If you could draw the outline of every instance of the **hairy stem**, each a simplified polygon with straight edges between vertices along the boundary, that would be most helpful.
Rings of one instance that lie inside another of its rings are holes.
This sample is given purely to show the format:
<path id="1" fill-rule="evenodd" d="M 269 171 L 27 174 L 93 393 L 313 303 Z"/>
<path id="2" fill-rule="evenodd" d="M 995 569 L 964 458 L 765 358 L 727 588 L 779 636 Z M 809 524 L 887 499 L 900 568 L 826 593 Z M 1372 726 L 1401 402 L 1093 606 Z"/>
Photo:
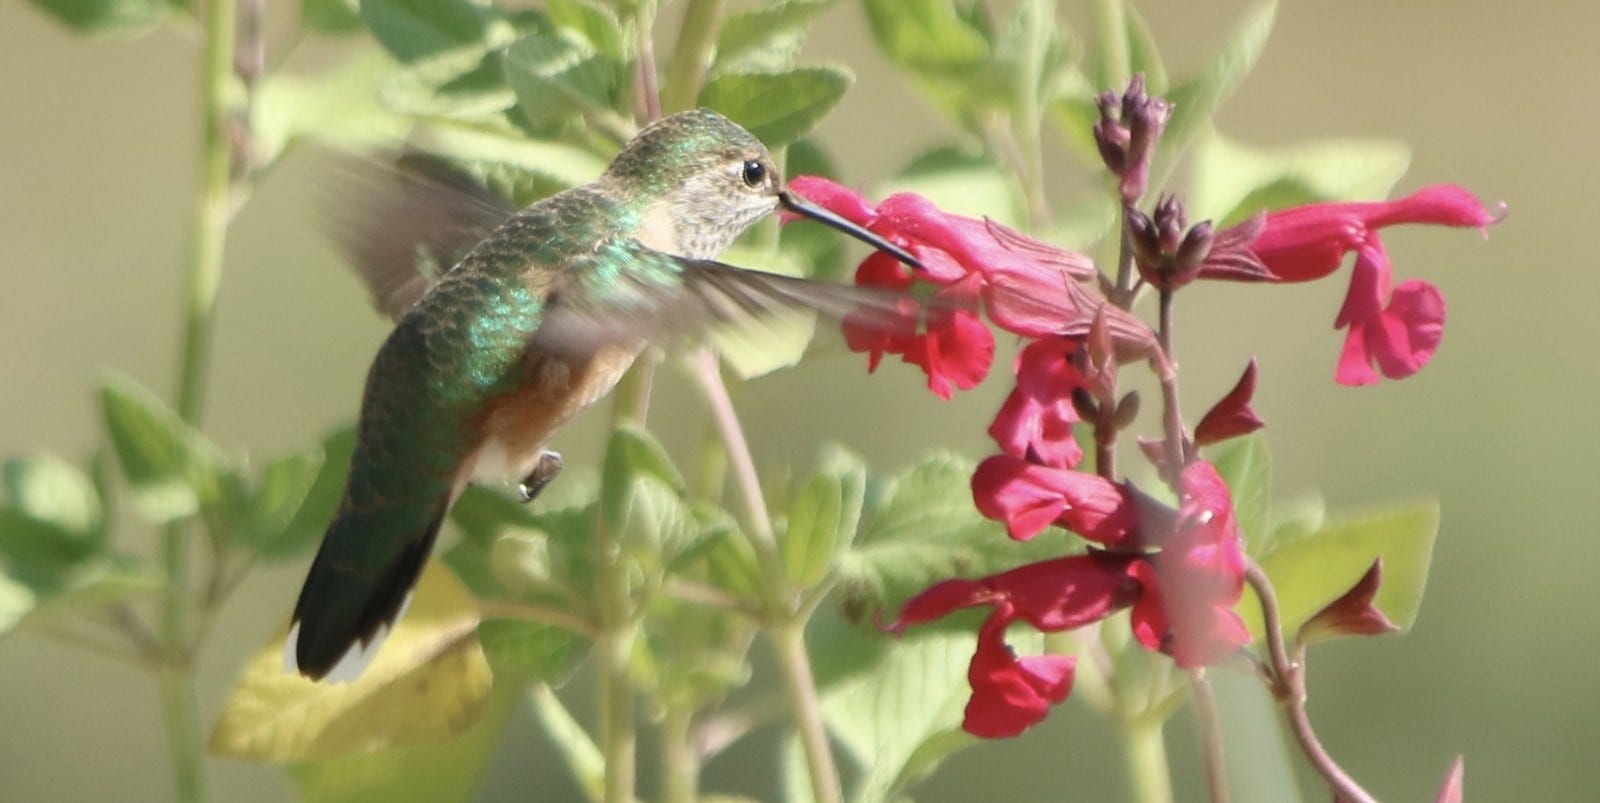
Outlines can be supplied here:
<path id="1" fill-rule="evenodd" d="M 1318 739 L 1310 722 L 1306 704 L 1308 697 L 1305 676 L 1303 644 L 1290 658 L 1283 639 L 1281 617 L 1274 589 L 1265 573 L 1257 563 L 1249 562 L 1245 576 L 1259 599 L 1263 614 L 1263 622 L 1268 641 L 1273 679 L 1273 693 L 1284 707 L 1293 733 L 1307 759 L 1335 793 L 1338 799 L 1347 803 L 1376 803 L 1376 799 L 1339 766 Z"/>
<path id="2" fill-rule="evenodd" d="M 839 803 L 842 799 L 842 790 L 822 716 L 805 642 L 803 621 L 781 623 L 767 631 L 776 649 L 785 684 L 785 689 L 806 759 L 813 799 L 819 803 Z"/>
<path id="3" fill-rule="evenodd" d="M 690 0 L 686 9 L 676 45 L 669 66 L 666 84 L 661 95 L 661 109 L 668 114 L 693 108 L 701 90 L 715 47 L 726 0 Z"/>
<path id="4" fill-rule="evenodd" d="M 1203 668 L 1190 671 L 1189 676 L 1205 760 L 1205 768 L 1211 803 L 1227 803 L 1230 798 L 1228 787 L 1223 737 L 1219 713 L 1214 693 Z"/>
<path id="5" fill-rule="evenodd" d="M 696 800 L 700 767 L 700 759 L 694 743 L 693 723 L 695 710 L 683 705 L 672 705 L 666 709 L 660 731 L 660 753 L 662 786 L 661 799 L 664 803 L 692 803 Z"/>
<path id="6" fill-rule="evenodd" d="M 1173 797 L 1168 763 L 1160 719 L 1151 717 L 1141 717 L 1124 723 L 1120 730 L 1129 787 L 1129 799 L 1138 803 L 1172 803 Z"/>
<path id="7" fill-rule="evenodd" d="M 1172 309 L 1174 296 L 1171 290 L 1163 288 L 1160 292 L 1158 337 L 1159 347 L 1157 366 L 1162 395 L 1163 409 L 1163 428 L 1166 451 L 1166 459 L 1162 468 L 1163 476 L 1171 487 L 1178 491 L 1182 470 L 1187 460 L 1184 429 L 1179 401 L 1176 364 L 1172 352 Z"/>

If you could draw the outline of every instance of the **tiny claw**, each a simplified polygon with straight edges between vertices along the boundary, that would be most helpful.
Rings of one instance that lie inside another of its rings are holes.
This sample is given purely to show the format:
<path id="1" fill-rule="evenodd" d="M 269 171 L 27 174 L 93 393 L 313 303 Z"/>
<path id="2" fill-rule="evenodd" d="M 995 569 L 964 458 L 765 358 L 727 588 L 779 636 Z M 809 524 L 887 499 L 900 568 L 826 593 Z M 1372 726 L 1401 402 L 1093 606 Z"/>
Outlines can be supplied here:
<path id="1" fill-rule="evenodd" d="M 559 453 L 552 451 L 546 450 L 541 453 L 535 466 L 518 486 L 518 493 L 521 503 L 526 504 L 532 501 L 560 472 L 562 468 L 562 459 Z"/>

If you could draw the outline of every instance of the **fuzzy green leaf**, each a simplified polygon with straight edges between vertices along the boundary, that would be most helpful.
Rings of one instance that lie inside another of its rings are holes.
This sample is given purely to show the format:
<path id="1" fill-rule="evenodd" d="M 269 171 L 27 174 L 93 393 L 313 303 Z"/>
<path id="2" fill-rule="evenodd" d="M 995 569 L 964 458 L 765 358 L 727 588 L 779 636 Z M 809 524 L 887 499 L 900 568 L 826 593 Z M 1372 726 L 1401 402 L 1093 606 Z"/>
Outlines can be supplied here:
<path id="1" fill-rule="evenodd" d="M 173 7 L 165 0 L 31 0 L 37 8 L 78 33 L 101 36 L 134 36 L 149 30 L 164 20 Z"/>
<path id="2" fill-rule="evenodd" d="M 1208 218 L 1229 223 L 1266 209 L 1277 209 L 1305 203 L 1339 200 L 1368 200 L 1384 198 L 1409 166 L 1410 149 L 1402 143 L 1384 140 L 1327 139 L 1281 148 L 1252 148 L 1232 141 L 1215 132 L 1201 140 L 1196 149 L 1190 207 L 1192 218 Z"/>
<path id="3" fill-rule="evenodd" d="M 515 673 L 519 678 L 560 685 L 587 653 L 588 641 L 573 633 L 544 623 L 505 619 L 490 619 L 479 624 L 478 637 L 487 658 L 495 670 Z"/>
<path id="4" fill-rule="evenodd" d="M 724 66 L 757 52 L 803 36 L 804 30 L 815 17 L 835 4 L 838 0 L 780 0 L 727 15 L 718 33 L 716 60 L 719 65 Z"/>
<path id="5" fill-rule="evenodd" d="M 153 595 L 162 588 L 162 577 L 156 569 L 134 559 L 117 556 L 77 564 L 46 584 L 32 589 L 37 596 L 35 607 L 28 614 L 23 626 L 98 612 L 114 603 Z M 28 578 L 16 577 L 22 582 L 29 583 Z"/>
<path id="6" fill-rule="evenodd" d="M 326 760 L 406 746 L 436 743 L 469 729 L 484 713 L 493 676 L 476 637 L 478 613 L 474 599 L 447 569 L 432 561 L 423 571 L 407 615 L 401 619 L 368 669 L 349 684 L 316 683 L 285 670 L 282 656 L 284 633 L 281 628 L 249 663 L 240 682 L 228 700 L 211 735 L 209 750 L 213 756 L 249 761 L 277 763 Z"/>
<path id="7" fill-rule="evenodd" d="M 546 9 L 551 21 L 556 26 L 579 35 L 596 51 L 616 59 L 623 59 L 628 55 L 627 44 L 622 25 L 616 13 L 610 9 L 582 0 L 546 0 Z"/>
<path id="8" fill-rule="evenodd" d="M 699 104 L 718 111 L 742 125 L 770 148 L 783 147 L 809 132 L 839 101 L 853 80 L 853 75 L 841 67 L 805 67 L 782 73 L 723 73 L 712 78 L 701 91 Z"/>
<path id="9" fill-rule="evenodd" d="M 775 310 L 752 320 L 743 320 L 731 325 L 714 327 L 709 334 L 709 342 L 727 367 L 739 378 L 749 380 L 795 365 L 802 359 L 816 332 L 817 315 L 807 309 Z M 784 275 L 797 276 L 803 274 L 802 265 L 782 253 L 736 245 L 726 252 L 723 259 L 729 263 Z"/>
<path id="10" fill-rule="evenodd" d="M 872 32 L 880 48 L 891 60 L 926 77 L 944 77 L 979 65 L 989 56 L 989 46 L 984 32 L 959 13 L 951 0 L 866 0 L 865 7 Z"/>
<path id="11" fill-rule="evenodd" d="M 47 543 L 33 542 L 34 546 L 67 562 L 84 558 L 103 547 L 106 539 L 107 525 L 103 503 L 93 482 L 74 466 L 55 456 L 45 455 L 28 459 L 7 459 L 0 471 L 10 508 L 6 516 L 30 520 L 28 524 L 14 524 L 19 529 L 30 530 L 33 536 L 51 535 Z M 0 525 L 0 554 L 12 553 L 17 541 L 25 537 L 8 526 Z"/>
<path id="12" fill-rule="evenodd" d="M 1161 150 L 1167 159 L 1183 152 L 1198 133 L 1208 126 L 1216 111 L 1246 77 L 1264 49 L 1274 25 L 1277 5 L 1275 1 L 1261 4 L 1245 15 L 1229 39 L 1202 69 L 1172 87 L 1166 96 L 1174 105 L 1161 142 Z"/>
<path id="13" fill-rule="evenodd" d="M 1308 535 L 1280 542 L 1259 561 L 1274 585 L 1286 633 L 1291 633 L 1318 611 L 1353 587 L 1379 557 L 1383 559 L 1383 581 L 1374 603 L 1396 626 L 1405 629 L 1414 621 L 1421 601 L 1438 524 L 1438 503 L 1428 501 L 1336 521 Z M 1252 633 L 1262 633 L 1259 606 L 1249 597 L 1239 608 Z"/>
<path id="14" fill-rule="evenodd" d="M 1007 225 L 1016 226 L 1020 217 L 1013 179 L 996 165 L 980 156 L 952 147 L 941 147 L 919 154 L 894 178 L 873 190 L 874 197 L 884 197 L 895 192 L 911 192 L 926 197 L 946 212 L 981 218 L 987 216 Z"/>
<path id="15" fill-rule="evenodd" d="M 474 799 L 487 765 L 501 745 L 502 736 L 516 702 L 519 683 L 496 683 L 476 720 L 467 730 L 445 741 L 348 756 L 331 760 L 297 763 L 288 770 L 302 801 L 313 803 L 464 803 Z"/>
<path id="16" fill-rule="evenodd" d="M 885 609 L 892 610 L 928 585 L 954 576 L 973 577 L 993 573 L 1035 560 L 1059 556 L 1065 545 L 1047 535 L 1022 544 L 1008 538 L 1002 525 L 982 518 L 973 506 L 970 483 L 974 467 L 970 461 L 949 455 L 934 455 L 893 479 L 853 545 L 839 560 L 842 599 L 847 615 L 858 620 Z"/>
<path id="17" fill-rule="evenodd" d="M 584 37 L 565 30 L 535 31 L 519 40 L 507 51 L 504 64 L 506 81 L 515 93 L 519 114 L 533 126 L 539 128 L 585 113 L 608 113 L 617 105 L 625 77 L 621 61 L 596 50 Z"/>
<path id="18" fill-rule="evenodd" d="M 683 478 L 664 449 L 647 430 L 634 427 L 622 427 L 614 433 L 608 445 L 602 471 L 601 505 L 607 521 L 616 524 L 622 520 L 634 480 L 643 477 L 653 478 L 674 491 L 680 491 L 684 486 Z"/>
<path id="19" fill-rule="evenodd" d="M 410 62 L 465 45 L 483 42 L 504 43 L 503 38 L 509 25 L 503 14 L 486 4 L 461 0 L 360 0 L 360 14 L 379 43 L 390 53 L 403 62 Z"/>
<path id="20" fill-rule="evenodd" d="M 390 146 L 402 139 L 410 122 L 380 104 L 380 88 L 397 75 L 400 67 L 388 56 L 374 50 L 354 58 L 314 78 L 278 72 L 263 78 L 250 109 L 254 154 L 263 163 L 272 163 L 291 147 L 303 141 L 354 149 Z"/>
<path id="21" fill-rule="evenodd" d="M 307 29 L 324 34 L 336 35 L 349 34 L 361 29 L 362 23 L 358 0 L 302 0 L 300 18 L 301 24 Z"/>
<path id="22" fill-rule="evenodd" d="M 606 162 L 588 151 L 566 144 L 530 139 L 512 134 L 457 126 L 438 125 L 428 128 L 424 142 L 429 152 L 451 159 L 479 177 L 490 178 L 506 169 L 541 177 L 563 188 L 581 185 L 599 177 L 606 167 Z"/>
<path id="23" fill-rule="evenodd" d="M 320 541 L 335 513 L 342 496 L 355 441 L 354 427 L 343 427 L 325 436 L 320 445 L 321 459 L 317 464 L 315 475 L 301 495 L 300 501 L 287 521 L 270 536 L 259 541 L 254 545 L 258 555 L 265 559 L 274 560 L 292 557 Z"/>
<path id="24" fill-rule="evenodd" d="M 133 490 L 134 502 L 144 516 L 155 523 L 167 522 L 195 513 L 202 500 L 212 500 L 216 492 L 215 480 L 216 450 L 201 434 L 191 428 L 149 391 L 126 379 L 113 379 L 104 386 L 101 394 L 105 426 L 124 474 Z"/>

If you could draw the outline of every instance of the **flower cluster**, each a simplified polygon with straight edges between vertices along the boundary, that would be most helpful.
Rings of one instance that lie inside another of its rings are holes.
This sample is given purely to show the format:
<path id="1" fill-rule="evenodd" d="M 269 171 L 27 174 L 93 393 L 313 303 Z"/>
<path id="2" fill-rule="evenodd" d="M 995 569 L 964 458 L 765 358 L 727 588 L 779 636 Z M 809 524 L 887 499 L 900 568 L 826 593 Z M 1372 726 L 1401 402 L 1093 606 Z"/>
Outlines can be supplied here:
<path id="1" fill-rule="evenodd" d="M 1231 392 L 1213 406 L 1190 435 L 1169 409 L 1163 438 L 1139 443 L 1176 492 L 1177 510 L 1162 504 L 1101 466 L 1087 473 L 1073 426 L 1089 418 L 1099 438 L 1129 425 L 1137 414 L 1137 395 L 1117 396 L 1117 366 L 1147 359 L 1171 379 L 1172 362 L 1154 331 L 1126 309 L 1131 293 L 1101 292 L 1098 268 L 1086 257 L 1026 237 L 991 221 L 944 213 L 924 198 L 902 192 L 876 205 L 826 178 L 798 177 L 793 190 L 915 254 L 925 268 L 913 274 L 889 256 L 875 253 L 860 264 L 855 277 L 859 285 L 907 291 L 919 280 L 935 286 L 925 319 L 895 328 L 844 321 L 849 347 L 868 354 L 870 371 L 889 353 L 924 370 L 930 390 L 944 398 L 982 382 L 994 360 L 995 338 L 983 319 L 1025 340 L 1013 367 L 1015 384 L 988 429 L 1000 452 L 980 462 L 970 484 L 979 513 L 1004 524 L 1011 539 L 1028 540 L 1055 526 L 1082 538 L 1087 550 L 981 578 L 943 580 L 910 599 L 887 629 L 897 632 L 971 606 L 989 608 L 967 676 L 972 690 L 963 726 L 978 737 L 1017 736 L 1070 693 L 1076 659 L 1062 655 L 1016 656 L 1006 642 L 1006 628 L 1019 620 L 1043 633 L 1081 628 L 1126 609 L 1136 641 L 1190 671 L 1225 660 L 1250 642 L 1250 636 L 1234 608 L 1241 598 L 1247 564 L 1229 490 L 1214 466 L 1198 458 L 1197 448 L 1251 432 L 1264 424 L 1250 406 L 1257 379 L 1253 360 Z M 1335 325 L 1349 330 L 1336 378 L 1343 384 L 1367 384 L 1381 373 L 1395 379 L 1418 371 L 1438 346 L 1444 307 L 1434 286 L 1415 280 L 1391 288 L 1391 267 L 1376 230 L 1404 221 L 1484 227 L 1496 218 L 1467 191 L 1441 185 L 1394 202 L 1318 204 L 1259 215 L 1221 232 L 1204 222 L 1188 229 L 1180 203 L 1164 198 L 1149 218 L 1129 205 L 1127 234 L 1142 281 L 1167 296 L 1196 278 L 1280 282 L 1317 279 L 1337 269 L 1345 252 L 1357 253 L 1350 291 Z M 1145 144 L 1131 133 L 1140 125 L 1160 133 L 1161 107 L 1103 105 L 1103 149 L 1128 149 L 1120 177 L 1142 192 Z M 1362 600 L 1352 597 L 1351 612 L 1329 628 L 1377 627 Z"/>

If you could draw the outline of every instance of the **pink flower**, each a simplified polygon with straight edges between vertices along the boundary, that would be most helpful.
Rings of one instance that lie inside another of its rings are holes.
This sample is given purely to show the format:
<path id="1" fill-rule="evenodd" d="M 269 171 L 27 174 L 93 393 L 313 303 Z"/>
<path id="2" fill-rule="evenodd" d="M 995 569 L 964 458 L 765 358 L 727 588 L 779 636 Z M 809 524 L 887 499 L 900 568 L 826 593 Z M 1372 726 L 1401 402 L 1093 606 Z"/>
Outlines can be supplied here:
<path id="1" fill-rule="evenodd" d="M 1387 226 L 1409 222 L 1483 229 L 1500 219 L 1466 190 L 1454 185 L 1433 185 L 1396 201 L 1314 204 L 1268 213 L 1259 235 L 1249 248 L 1277 281 L 1296 282 L 1320 279 L 1336 271 L 1349 251 L 1356 255 L 1350 286 L 1334 327 L 1348 329 L 1336 374 L 1339 384 L 1362 385 L 1377 382 L 1380 374 L 1399 379 L 1418 372 L 1431 358 L 1441 340 L 1445 311 L 1442 297 L 1434 285 L 1415 279 L 1393 287 L 1391 263 L 1378 231 Z M 1203 270 L 1202 276 L 1213 278 L 1242 278 L 1224 271 Z"/>
<path id="2" fill-rule="evenodd" d="M 1251 405 L 1257 382 L 1257 361 L 1252 358 L 1245 371 L 1232 390 L 1214 405 L 1204 416 L 1194 430 L 1194 443 L 1198 446 L 1205 446 L 1250 433 L 1263 427 L 1265 423 L 1253 409 Z"/>
<path id="3" fill-rule="evenodd" d="M 1073 437 L 1072 426 L 1079 418 L 1072 404 L 1072 393 L 1086 383 L 1071 361 L 1072 355 L 1078 351 L 1078 343 L 1064 338 L 1050 338 L 1034 341 L 1023 348 L 1016 361 L 1016 384 L 987 431 L 1005 454 L 1050 467 L 1074 469 L 1082 459 L 1082 449 Z"/>
<path id="4" fill-rule="evenodd" d="M 978 580 L 955 579 L 938 582 L 907 602 L 888 630 L 900 634 L 907 626 L 931 622 L 959 609 L 988 605 L 992 611 L 982 626 L 967 676 L 973 693 L 966 708 L 963 729 L 982 738 L 1014 737 L 1044 718 L 1050 705 L 1063 701 L 1070 691 L 1075 665 L 1074 658 L 1056 655 L 1016 657 L 1004 640 L 1007 627 L 1019 618 L 1042 632 L 1059 632 L 1092 623 L 1130 604 L 1135 586 L 1126 573 L 1128 557 L 1100 554 L 1066 557 L 1027 565 Z"/>
<path id="5" fill-rule="evenodd" d="M 1146 648 L 1170 654 L 1179 667 L 1194 668 L 1209 665 L 1229 656 L 1251 639 L 1242 621 L 1233 609 L 1242 595 L 1245 565 L 1229 491 L 1213 465 L 1199 461 L 1185 468 L 1181 478 L 1183 493 L 1176 532 L 1157 555 L 1130 564 L 1129 574 L 1143 586 L 1132 612 L 1133 634 Z"/>
<path id="6" fill-rule="evenodd" d="M 1138 515 L 1134 500 L 1123 487 L 1096 475 L 1033 464 L 1012 455 L 995 455 L 984 460 L 978 467 L 972 479 L 974 501 L 980 513 L 986 517 L 1006 524 L 1008 533 L 1014 539 L 1027 541 L 1052 524 L 1059 525 L 1089 540 L 1108 545 L 1117 544 L 1136 529 Z"/>

